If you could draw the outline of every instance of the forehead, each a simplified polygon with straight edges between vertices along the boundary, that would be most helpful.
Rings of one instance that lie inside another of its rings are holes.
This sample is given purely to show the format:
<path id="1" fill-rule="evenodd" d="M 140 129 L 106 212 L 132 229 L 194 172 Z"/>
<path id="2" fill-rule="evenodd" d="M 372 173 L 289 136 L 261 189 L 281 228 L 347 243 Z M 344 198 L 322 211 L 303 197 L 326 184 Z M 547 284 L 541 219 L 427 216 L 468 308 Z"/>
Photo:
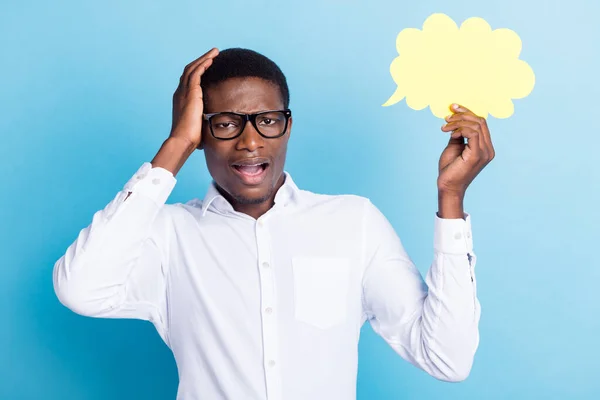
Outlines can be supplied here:
<path id="1" fill-rule="evenodd" d="M 283 105 L 282 97 L 279 89 L 277 85 L 269 81 L 259 78 L 251 77 L 249 78 L 231 78 L 205 89 L 204 88 L 205 104 L 205 113 L 230 111 L 246 113 L 251 113 L 265 110 L 282 109 Z"/>

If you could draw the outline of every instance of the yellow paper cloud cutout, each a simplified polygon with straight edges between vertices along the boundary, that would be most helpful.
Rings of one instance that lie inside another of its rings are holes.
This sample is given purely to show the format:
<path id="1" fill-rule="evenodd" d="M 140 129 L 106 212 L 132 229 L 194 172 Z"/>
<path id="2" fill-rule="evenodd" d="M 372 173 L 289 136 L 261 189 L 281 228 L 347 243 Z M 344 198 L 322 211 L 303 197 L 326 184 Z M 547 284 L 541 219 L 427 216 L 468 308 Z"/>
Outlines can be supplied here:
<path id="1" fill-rule="evenodd" d="M 396 38 L 396 47 L 399 55 L 391 63 L 390 72 L 397 87 L 396 91 L 382 106 L 390 106 L 406 98 L 407 105 L 412 109 L 421 110 L 428 106 L 436 117 L 443 118 L 450 113 L 449 108 L 452 103 L 461 104 L 480 116 L 487 118 L 488 113 L 497 118 L 509 118 L 515 110 L 512 100 L 526 97 L 532 91 L 535 81 L 534 72 L 527 63 L 519 59 L 522 45 L 521 40 L 514 31 L 507 29 L 492 30 L 490 26 L 484 19 L 476 17 L 467 19 L 460 27 L 446 14 L 437 13 L 428 17 L 423 25 L 423 29 L 408 28 L 401 31 Z"/>

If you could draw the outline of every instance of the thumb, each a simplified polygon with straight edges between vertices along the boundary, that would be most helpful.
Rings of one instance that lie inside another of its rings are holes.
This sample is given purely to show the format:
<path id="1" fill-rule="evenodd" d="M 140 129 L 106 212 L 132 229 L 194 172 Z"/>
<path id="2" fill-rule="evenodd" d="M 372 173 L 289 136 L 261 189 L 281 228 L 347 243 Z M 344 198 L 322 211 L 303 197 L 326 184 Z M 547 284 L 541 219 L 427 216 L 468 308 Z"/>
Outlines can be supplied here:
<path id="1" fill-rule="evenodd" d="M 457 138 L 450 137 L 448 144 L 449 145 L 464 145 L 465 143 L 465 138 L 461 136 L 460 136 Z"/>

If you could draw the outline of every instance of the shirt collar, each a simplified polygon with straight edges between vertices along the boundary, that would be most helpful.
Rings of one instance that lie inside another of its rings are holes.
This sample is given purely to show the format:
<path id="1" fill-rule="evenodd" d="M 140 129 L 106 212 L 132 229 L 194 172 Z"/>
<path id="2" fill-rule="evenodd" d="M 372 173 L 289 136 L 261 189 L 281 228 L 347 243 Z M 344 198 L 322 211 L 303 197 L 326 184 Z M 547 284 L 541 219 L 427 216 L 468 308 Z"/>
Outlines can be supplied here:
<path id="1" fill-rule="evenodd" d="M 215 185 L 215 181 L 212 181 L 202 202 L 201 213 L 203 217 L 210 207 L 214 207 L 216 211 L 227 212 L 234 211 L 230 203 L 220 194 Z M 284 171 L 285 180 L 282 186 L 276 193 L 274 201 L 276 205 L 285 207 L 297 200 L 299 190 L 289 173 Z"/>

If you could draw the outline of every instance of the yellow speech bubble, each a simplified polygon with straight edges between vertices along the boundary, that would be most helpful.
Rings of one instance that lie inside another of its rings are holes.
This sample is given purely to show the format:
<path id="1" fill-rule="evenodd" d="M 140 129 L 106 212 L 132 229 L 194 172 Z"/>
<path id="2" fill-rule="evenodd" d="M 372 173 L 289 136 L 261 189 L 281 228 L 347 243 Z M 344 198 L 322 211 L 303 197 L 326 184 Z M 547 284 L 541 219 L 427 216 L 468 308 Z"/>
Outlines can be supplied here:
<path id="1" fill-rule="evenodd" d="M 521 99 L 530 94 L 534 87 L 535 77 L 532 68 L 525 62 L 519 59 L 522 46 L 521 40 L 515 32 L 509 29 L 492 29 L 484 19 L 477 17 L 467 19 L 460 27 L 446 14 L 436 13 L 428 17 L 423 25 L 423 29 L 408 28 L 401 31 L 396 38 L 396 47 L 399 55 L 391 63 L 390 72 L 398 88 L 383 106 L 390 106 L 406 98 L 406 104 L 412 109 L 421 110 L 429 106 L 433 115 L 442 119 L 450 113 L 449 108 L 452 103 L 458 103 L 468 108 L 481 117 L 487 118 L 488 113 L 497 118 L 509 118 L 514 112 L 513 99 Z"/>

